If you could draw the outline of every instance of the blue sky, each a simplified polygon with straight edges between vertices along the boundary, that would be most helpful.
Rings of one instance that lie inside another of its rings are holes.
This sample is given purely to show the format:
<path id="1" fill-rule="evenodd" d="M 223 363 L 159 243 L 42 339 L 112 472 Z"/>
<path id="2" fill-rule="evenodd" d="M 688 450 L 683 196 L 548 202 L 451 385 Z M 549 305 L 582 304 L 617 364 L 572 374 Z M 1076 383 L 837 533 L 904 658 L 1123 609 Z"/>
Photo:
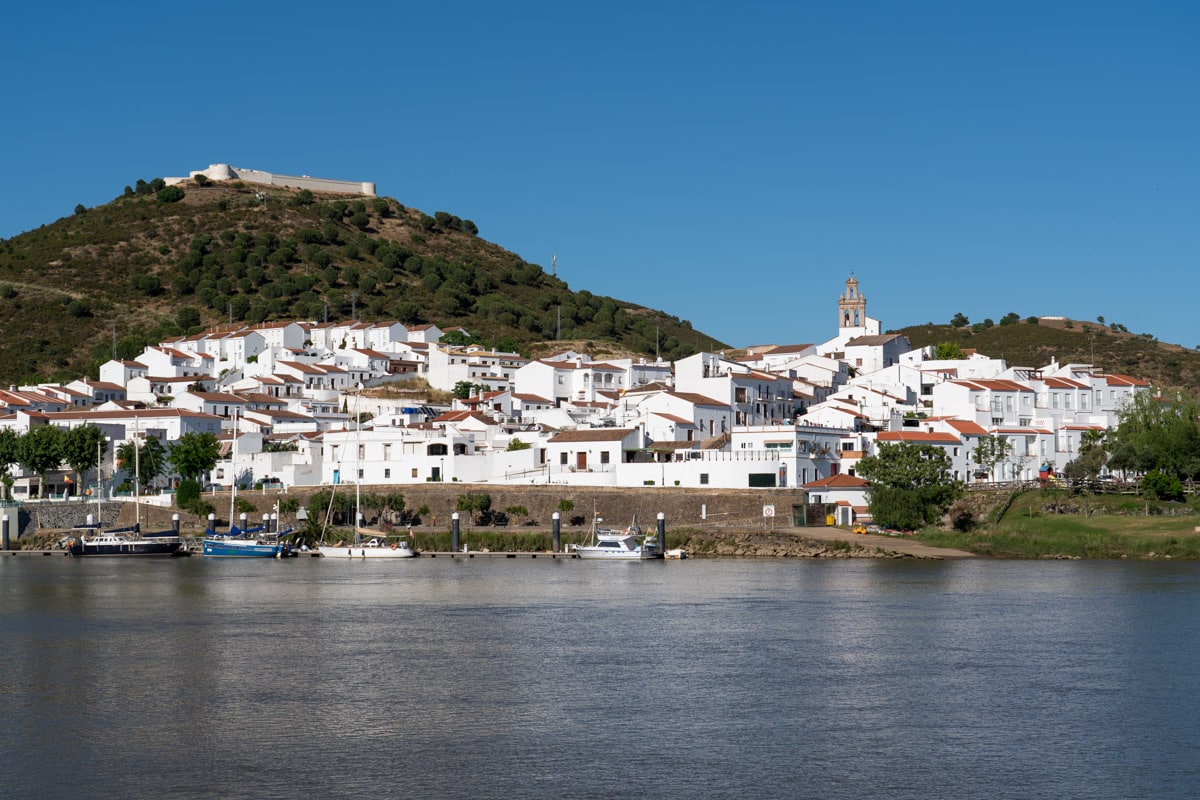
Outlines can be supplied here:
<path id="1" fill-rule="evenodd" d="M 550 270 L 552 254 L 570 286 L 666 310 L 730 345 L 819 341 L 834 334 L 837 297 L 852 272 L 884 329 L 966 315 L 974 322 L 1011 313 L 1107 320 L 1188 347 L 1199 345 L 1197 272 L 1200 243 L 1200 5 L 1192 2 L 607 2 L 461 2 L 453 3 L 28 3 L 5 12 L 8 34 L 0 54 L 6 111 L 0 133 L 0 236 L 8 237 L 113 198 L 138 179 L 180 174 L 218 162 L 276 172 L 376 182 L 380 193 L 430 213 L 440 209 L 474 221 L 485 237 Z"/>

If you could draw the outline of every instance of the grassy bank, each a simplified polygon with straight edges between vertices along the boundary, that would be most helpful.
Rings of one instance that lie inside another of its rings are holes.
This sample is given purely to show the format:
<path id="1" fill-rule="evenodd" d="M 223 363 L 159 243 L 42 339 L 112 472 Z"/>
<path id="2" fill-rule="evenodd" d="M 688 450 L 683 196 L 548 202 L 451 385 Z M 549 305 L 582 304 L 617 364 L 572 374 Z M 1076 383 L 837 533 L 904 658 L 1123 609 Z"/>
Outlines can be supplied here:
<path id="1" fill-rule="evenodd" d="M 921 541 L 934 546 L 951 547 L 1000 558 L 1169 559 L 1200 560 L 1200 533 L 1196 532 L 1200 517 L 1196 502 L 1147 504 L 1138 498 L 1127 495 L 1072 495 L 1060 490 L 1036 490 L 1017 496 L 999 521 L 991 521 L 968 533 L 940 530 L 927 530 L 918 534 Z"/>

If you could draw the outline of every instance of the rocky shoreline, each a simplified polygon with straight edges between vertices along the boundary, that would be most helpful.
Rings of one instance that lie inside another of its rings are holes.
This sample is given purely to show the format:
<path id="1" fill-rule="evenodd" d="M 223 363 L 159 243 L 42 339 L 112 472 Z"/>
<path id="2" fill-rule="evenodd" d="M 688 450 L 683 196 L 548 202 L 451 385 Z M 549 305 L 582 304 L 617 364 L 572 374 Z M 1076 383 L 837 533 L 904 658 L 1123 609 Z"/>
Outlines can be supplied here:
<path id="1" fill-rule="evenodd" d="M 856 534 L 837 528 L 804 528 L 775 530 L 703 532 L 679 531 L 670 540 L 671 546 L 682 546 L 691 556 L 703 557 L 824 558 L 856 558 L 941 560 L 976 556 L 965 551 L 932 547 L 910 539 Z M 683 539 L 676 545 L 676 538 Z"/>

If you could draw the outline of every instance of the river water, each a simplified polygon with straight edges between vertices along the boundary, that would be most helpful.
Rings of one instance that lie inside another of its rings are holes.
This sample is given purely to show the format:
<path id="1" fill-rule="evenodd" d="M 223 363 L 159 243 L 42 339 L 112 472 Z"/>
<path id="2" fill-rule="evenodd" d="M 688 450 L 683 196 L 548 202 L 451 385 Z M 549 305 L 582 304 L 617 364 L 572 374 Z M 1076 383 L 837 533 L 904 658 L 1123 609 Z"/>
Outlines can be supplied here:
<path id="1" fill-rule="evenodd" d="M 831 560 L 703 560 L 629 564 L 540 559 L 413 559 L 400 562 L 67 559 L 0 558 L 0 758 L 3 796 L 162 798 L 739 798 L 1193 798 L 1200 792 L 1200 565 L 1190 563 Z"/>

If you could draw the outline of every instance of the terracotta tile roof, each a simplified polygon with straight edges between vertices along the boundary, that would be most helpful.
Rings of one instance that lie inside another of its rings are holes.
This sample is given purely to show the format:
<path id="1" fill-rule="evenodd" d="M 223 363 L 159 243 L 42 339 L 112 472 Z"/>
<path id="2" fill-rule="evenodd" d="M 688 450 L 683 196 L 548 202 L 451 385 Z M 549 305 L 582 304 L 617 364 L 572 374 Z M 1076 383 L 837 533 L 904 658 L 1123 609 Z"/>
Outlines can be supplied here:
<path id="1" fill-rule="evenodd" d="M 1090 389 L 1090 385 L 1064 378 L 1052 377 L 1044 380 L 1045 385 L 1049 388 L 1080 389 Z"/>
<path id="2" fill-rule="evenodd" d="M 859 489 L 869 486 L 869 482 L 861 478 L 843 473 L 838 474 L 803 484 L 802 488 L 809 489 L 819 488 L 824 489 L 838 488 Z"/>
<path id="3" fill-rule="evenodd" d="M 674 415 L 660 412 L 652 412 L 652 415 L 662 418 L 680 425 L 695 426 L 695 424 L 693 420 L 688 419 Z"/>
<path id="4" fill-rule="evenodd" d="M 988 434 L 986 429 L 974 422 L 966 420 L 952 419 L 948 419 L 945 424 L 957 431 L 961 435 L 976 435 L 980 436 Z"/>
<path id="5" fill-rule="evenodd" d="M 635 429 L 611 428 L 600 428 L 596 429 L 581 429 L 560 432 L 550 439 L 548 443 L 598 442 L 605 441 L 620 441 L 630 434 L 636 431 Z"/>
<path id="6" fill-rule="evenodd" d="M 906 442 L 940 444 L 961 444 L 961 438 L 949 433 L 934 433 L 922 431 L 903 430 L 901 431 L 892 431 L 880 432 L 877 437 L 878 441 L 885 442 Z"/>
<path id="7" fill-rule="evenodd" d="M 857 347 L 864 346 L 869 347 L 882 346 L 903 338 L 902 334 L 882 334 L 878 335 L 861 336 L 851 340 L 844 346 L 849 347 Z"/>
<path id="8" fill-rule="evenodd" d="M 1112 374 L 1099 374 L 1095 377 L 1103 378 L 1109 386 L 1147 387 L 1151 386 L 1149 382 L 1126 375 Z"/>
<path id="9" fill-rule="evenodd" d="M 699 441 L 675 440 L 664 440 L 654 442 L 649 445 L 647 449 L 661 451 L 686 450 L 699 448 Z"/>
<path id="10" fill-rule="evenodd" d="M 729 408 L 728 404 L 696 393 L 667 391 L 667 395 L 671 397 L 678 398 L 696 405 L 720 407 L 721 408 Z"/>
<path id="11" fill-rule="evenodd" d="M 994 391 L 1010 391 L 1035 393 L 1034 389 L 1018 382 L 1004 379 L 984 379 L 978 380 L 965 379 L 952 381 L 950 383 L 964 386 L 974 389 Z"/>

